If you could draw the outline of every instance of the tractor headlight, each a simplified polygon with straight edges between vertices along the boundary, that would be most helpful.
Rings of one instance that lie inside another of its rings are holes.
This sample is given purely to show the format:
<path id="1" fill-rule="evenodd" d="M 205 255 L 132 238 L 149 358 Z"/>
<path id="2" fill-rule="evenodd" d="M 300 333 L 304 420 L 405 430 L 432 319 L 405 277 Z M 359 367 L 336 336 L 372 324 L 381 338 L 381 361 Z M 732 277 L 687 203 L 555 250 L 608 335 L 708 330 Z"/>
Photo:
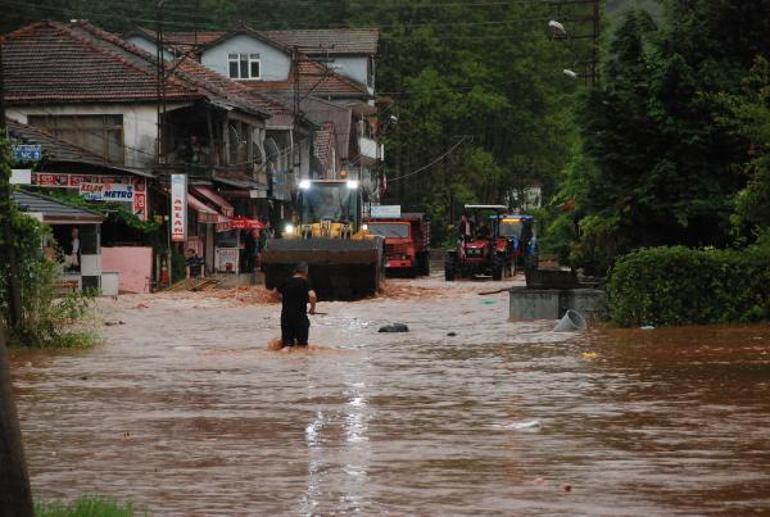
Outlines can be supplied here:
<path id="1" fill-rule="evenodd" d="M 287 223 L 284 228 L 284 233 L 288 235 L 292 235 L 294 232 L 294 228 L 293 224 L 289 223 Z"/>

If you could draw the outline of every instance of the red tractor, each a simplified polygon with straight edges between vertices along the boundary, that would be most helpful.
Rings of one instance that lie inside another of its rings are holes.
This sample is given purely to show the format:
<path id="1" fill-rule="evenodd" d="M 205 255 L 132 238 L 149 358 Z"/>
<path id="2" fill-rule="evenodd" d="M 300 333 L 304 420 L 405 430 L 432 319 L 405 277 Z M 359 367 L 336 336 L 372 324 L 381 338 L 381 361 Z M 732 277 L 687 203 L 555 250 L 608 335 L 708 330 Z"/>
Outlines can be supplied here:
<path id="1" fill-rule="evenodd" d="M 399 217 L 389 218 L 381 217 L 371 218 L 366 221 L 368 233 L 381 236 L 385 239 L 385 269 L 387 275 L 403 274 L 410 277 L 429 274 L 429 251 L 430 229 L 429 223 L 422 213 L 402 213 Z"/>
<path id="2" fill-rule="evenodd" d="M 445 258 L 445 279 L 452 282 L 457 277 L 490 276 L 495 280 L 501 280 L 505 274 L 512 270 L 512 259 L 511 246 L 509 240 L 499 235 L 499 226 L 496 222 L 500 215 L 506 212 L 507 207 L 502 205 L 465 205 L 466 214 L 460 224 L 460 234 L 455 249 L 448 251 Z"/>

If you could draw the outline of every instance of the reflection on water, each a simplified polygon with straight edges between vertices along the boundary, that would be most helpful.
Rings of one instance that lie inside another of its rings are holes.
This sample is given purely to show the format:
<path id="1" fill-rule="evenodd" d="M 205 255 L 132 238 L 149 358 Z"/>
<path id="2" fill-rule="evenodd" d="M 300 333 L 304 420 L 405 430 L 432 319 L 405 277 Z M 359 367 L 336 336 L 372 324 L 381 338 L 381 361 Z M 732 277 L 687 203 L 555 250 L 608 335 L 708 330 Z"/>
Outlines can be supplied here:
<path id="1" fill-rule="evenodd" d="M 132 500 L 158 514 L 322 514 L 337 513 L 626 515 L 770 512 L 770 326 L 657 330 L 593 330 L 580 336 L 550 333 L 551 323 L 506 323 L 504 297 L 478 297 L 472 287 L 461 285 L 449 294 L 420 304 L 408 299 L 322 304 L 330 316 L 314 318 L 310 340 L 323 346 L 309 353 L 274 353 L 264 348 L 277 331 L 277 307 L 210 304 L 198 311 L 181 311 L 177 300 L 150 300 L 151 309 L 112 308 L 127 325 L 107 328 L 110 344 L 76 356 L 16 355 L 16 382 L 33 483 L 39 497 L 67 498 L 96 493 Z M 378 325 L 395 321 L 408 322 L 409 334 L 378 334 Z"/>

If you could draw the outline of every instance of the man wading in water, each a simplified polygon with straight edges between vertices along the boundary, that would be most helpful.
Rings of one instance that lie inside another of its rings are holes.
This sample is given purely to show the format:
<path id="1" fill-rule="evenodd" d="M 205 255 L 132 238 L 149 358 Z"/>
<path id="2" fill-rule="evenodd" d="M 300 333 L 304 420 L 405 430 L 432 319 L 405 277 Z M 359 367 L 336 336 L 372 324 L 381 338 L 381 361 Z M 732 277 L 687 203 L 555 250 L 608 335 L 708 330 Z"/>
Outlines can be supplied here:
<path id="1" fill-rule="evenodd" d="M 308 279 L 308 264 L 301 261 L 294 269 L 294 275 L 285 282 L 278 290 L 282 299 L 281 327 L 282 335 L 282 347 L 288 347 L 295 346 L 304 347 L 308 345 L 309 330 L 310 324 L 307 314 L 307 304 L 310 304 L 310 314 L 315 314 L 315 310 L 317 299 L 316 293 L 312 288 Z"/>

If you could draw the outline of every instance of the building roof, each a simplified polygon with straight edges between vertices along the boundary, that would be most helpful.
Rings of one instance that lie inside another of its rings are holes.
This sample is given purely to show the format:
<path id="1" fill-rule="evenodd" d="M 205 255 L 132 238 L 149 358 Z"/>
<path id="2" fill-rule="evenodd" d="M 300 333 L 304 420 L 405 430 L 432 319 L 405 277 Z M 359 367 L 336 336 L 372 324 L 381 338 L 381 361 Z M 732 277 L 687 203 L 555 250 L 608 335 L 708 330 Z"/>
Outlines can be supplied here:
<path id="1" fill-rule="evenodd" d="M 3 63 L 6 74 L 6 99 L 9 103 L 52 102 L 121 102 L 142 100 L 157 101 L 157 57 L 114 35 L 81 20 L 66 24 L 48 21 L 29 25 L 12 33 L 4 46 Z M 270 118 L 270 113 L 257 105 L 252 97 L 230 80 L 213 74 L 190 58 L 184 56 L 175 63 L 164 62 L 167 76 L 164 96 L 168 100 L 189 100 L 206 99 L 227 109 L 233 108 L 263 118 Z"/>
<path id="2" fill-rule="evenodd" d="M 16 190 L 11 193 L 13 199 L 16 204 L 23 212 L 34 213 L 42 213 L 44 222 L 50 223 L 67 224 L 100 223 L 105 219 L 102 215 L 93 211 L 69 205 L 44 195 L 25 190 Z"/>
<path id="3" fill-rule="evenodd" d="M 375 28 L 337 28 L 333 29 L 318 29 L 270 30 L 264 31 L 249 29 L 249 31 L 288 48 L 296 47 L 305 54 L 314 56 L 325 55 L 352 55 L 359 54 L 374 55 L 378 52 L 379 36 L 379 30 Z M 244 29 L 240 28 L 231 31 L 192 31 L 166 32 L 164 38 L 170 48 L 174 48 L 179 52 L 197 51 L 211 45 L 229 35 L 233 35 Z M 145 27 L 136 27 L 133 31 L 127 33 L 126 37 L 137 35 L 141 36 L 154 42 L 156 38 L 156 31 Z"/>
<path id="4" fill-rule="evenodd" d="M 106 168 L 116 171 L 125 172 L 145 177 L 155 177 L 149 172 L 112 164 L 97 154 L 85 149 L 60 139 L 40 128 L 20 123 L 11 119 L 5 119 L 11 138 L 24 144 L 41 145 L 46 163 L 77 163 Z"/>
<path id="5" fill-rule="evenodd" d="M 361 54 L 374 55 L 378 52 L 379 30 L 375 28 L 336 28 L 334 29 L 288 30 L 260 31 L 269 38 L 289 47 L 297 46 L 301 52 L 310 55 L 341 55 Z"/>
<path id="6" fill-rule="evenodd" d="M 115 45 L 110 45 L 94 36 L 93 31 L 83 31 L 84 23 L 67 24 L 51 21 L 43 21 L 26 26 L 10 34 L 3 45 L 3 57 L 5 100 L 10 104 L 73 102 L 101 102 L 154 100 L 157 96 L 157 76 L 154 63 L 130 58 Z M 201 96 L 194 88 L 171 77 L 167 84 L 166 95 L 169 100 L 192 99 Z"/>
<path id="7" fill-rule="evenodd" d="M 254 91 L 285 98 L 293 96 L 295 87 L 295 74 L 299 73 L 299 88 L 300 96 L 304 98 L 310 96 L 332 98 L 371 98 L 366 86 L 349 79 L 343 76 L 311 58 L 305 57 L 298 60 L 296 67 L 291 70 L 288 79 L 284 81 L 242 81 L 242 83 Z"/>

